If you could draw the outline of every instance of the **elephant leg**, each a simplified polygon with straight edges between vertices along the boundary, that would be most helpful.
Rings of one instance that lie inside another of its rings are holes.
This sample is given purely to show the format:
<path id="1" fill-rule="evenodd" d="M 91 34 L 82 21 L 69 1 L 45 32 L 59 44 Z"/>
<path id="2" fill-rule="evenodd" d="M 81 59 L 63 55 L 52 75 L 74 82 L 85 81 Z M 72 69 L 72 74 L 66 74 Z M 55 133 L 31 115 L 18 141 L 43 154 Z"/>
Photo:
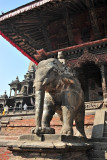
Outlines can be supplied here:
<path id="1" fill-rule="evenodd" d="M 72 130 L 73 123 L 74 109 L 73 109 L 69 106 L 62 106 L 63 121 L 63 125 L 61 130 L 61 134 L 66 134 L 73 135 L 73 128 Z"/>
<path id="2" fill-rule="evenodd" d="M 73 122 L 75 110 L 77 103 L 76 97 L 74 93 L 70 90 L 66 90 L 68 91 L 64 91 L 62 94 L 62 107 L 63 121 L 63 125 L 61 130 L 61 134 L 68 134 L 73 135 L 73 127 L 72 129 L 73 125 Z"/>
<path id="3" fill-rule="evenodd" d="M 55 131 L 53 128 L 50 128 L 50 121 L 51 121 L 53 116 L 55 112 L 55 106 L 52 98 L 50 94 L 48 93 L 46 93 L 44 101 L 44 107 L 42 121 L 42 132 L 45 134 L 50 134 L 48 133 L 52 134 L 56 132 Z"/>
<path id="4" fill-rule="evenodd" d="M 85 110 L 85 106 L 83 107 L 81 107 L 78 111 L 75 116 L 75 121 L 76 127 L 78 131 L 76 135 L 77 136 L 79 136 L 86 137 L 84 129 L 84 124 Z"/>

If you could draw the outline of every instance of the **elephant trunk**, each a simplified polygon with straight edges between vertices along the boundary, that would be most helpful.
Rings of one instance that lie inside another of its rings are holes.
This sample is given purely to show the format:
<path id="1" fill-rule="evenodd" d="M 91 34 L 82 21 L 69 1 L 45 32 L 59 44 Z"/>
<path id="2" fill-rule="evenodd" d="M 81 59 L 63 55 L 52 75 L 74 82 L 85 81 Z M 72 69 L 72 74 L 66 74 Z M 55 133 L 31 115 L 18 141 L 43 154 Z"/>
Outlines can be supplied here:
<path id="1" fill-rule="evenodd" d="M 35 97 L 36 95 L 35 100 L 36 112 L 35 116 L 37 117 L 35 117 L 36 121 L 36 125 L 37 129 L 39 127 L 41 127 L 42 116 L 43 112 L 44 96 L 45 92 L 43 88 L 42 87 L 42 83 L 40 82 L 38 83 L 36 83 L 36 90 L 35 94 L 36 92 Z"/>

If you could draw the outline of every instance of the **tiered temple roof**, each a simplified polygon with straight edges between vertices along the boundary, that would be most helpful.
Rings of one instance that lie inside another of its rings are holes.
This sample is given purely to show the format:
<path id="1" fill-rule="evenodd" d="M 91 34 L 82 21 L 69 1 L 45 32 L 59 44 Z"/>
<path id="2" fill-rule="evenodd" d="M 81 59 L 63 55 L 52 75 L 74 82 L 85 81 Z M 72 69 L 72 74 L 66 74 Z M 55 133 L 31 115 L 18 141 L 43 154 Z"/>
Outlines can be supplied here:
<path id="1" fill-rule="evenodd" d="M 34 1 L 25 5 L 8 12 L 0 16 L 0 34 L 14 46 L 30 59 L 37 64 L 40 60 L 45 59 L 51 55 L 53 50 L 58 50 L 63 48 L 88 42 L 107 37 L 107 1 L 105 0 L 40 0 L 38 1 Z"/>

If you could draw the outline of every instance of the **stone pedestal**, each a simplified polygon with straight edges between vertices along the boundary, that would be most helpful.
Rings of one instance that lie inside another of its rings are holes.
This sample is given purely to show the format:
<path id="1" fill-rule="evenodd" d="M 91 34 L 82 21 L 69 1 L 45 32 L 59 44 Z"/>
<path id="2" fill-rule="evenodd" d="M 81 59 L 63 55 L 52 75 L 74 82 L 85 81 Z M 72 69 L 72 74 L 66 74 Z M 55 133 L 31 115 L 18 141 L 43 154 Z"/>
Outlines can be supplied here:
<path id="1" fill-rule="evenodd" d="M 88 160 L 87 154 L 87 150 L 88 150 L 92 147 L 91 145 L 87 143 L 86 139 L 79 137 L 63 135 L 55 135 L 51 134 L 53 135 L 43 135 L 39 136 L 35 135 L 24 135 L 20 136 L 19 140 L 14 142 L 14 143 L 12 142 L 7 144 L 8 148 L 12 151 L 14 155 L 19 156 L 20 156 L 25 159 L 46 160 Z"/>

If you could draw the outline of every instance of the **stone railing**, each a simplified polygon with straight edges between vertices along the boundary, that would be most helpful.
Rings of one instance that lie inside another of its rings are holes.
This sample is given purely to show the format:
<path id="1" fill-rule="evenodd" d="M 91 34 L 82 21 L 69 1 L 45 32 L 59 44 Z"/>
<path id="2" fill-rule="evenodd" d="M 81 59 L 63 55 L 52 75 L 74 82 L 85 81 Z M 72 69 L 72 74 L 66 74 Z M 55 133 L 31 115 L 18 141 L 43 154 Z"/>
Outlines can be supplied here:
<path id="1" fill-rule="evenodd" d="M 26 111 L 24 108 L 14 107 L 9 108 L 11 107 L 9 107 L 7 111 L 4 112 L 6 113 L 3 113 L 4 109 L 2 108 L 0 108 L 0 115 L 4 115 L 15 114 L 23 114 L 21 113 L 26 114 L 28 113 L 29 115 L 30 112 L 35 113 L 35 107 L 33 106 L 27 106 Z M 89 102 L 85 102 L 85 109 L 87 110 L 98 109 L 102 107 L 103 105 L 103 101 L 91 101 Z"/>
<path id="2" fill-rule="evenodd" d="M 26 113 L 26 114 L 30 112 L 30 111 L 34 112 L 35 108 L 34 106 L 27 106 L 27 108 L 23 108 L 22 106 L 22 108 L 15 106 L 17 107 L 8 107 L 8 109 L 4 111 L 4 109 L 2 108 L 0 108 L 0 114 L 2 115 L 15 114 L 20 113 L 18 114 L 22 113 Z"/>
<path id="3" fill-rule="evenodd" d="M 100 109 L 103 105 L 103 100 L 101 101 L 95 101 L 85 102 L 85 109 L 87 110 L 96 109 Z"/>

